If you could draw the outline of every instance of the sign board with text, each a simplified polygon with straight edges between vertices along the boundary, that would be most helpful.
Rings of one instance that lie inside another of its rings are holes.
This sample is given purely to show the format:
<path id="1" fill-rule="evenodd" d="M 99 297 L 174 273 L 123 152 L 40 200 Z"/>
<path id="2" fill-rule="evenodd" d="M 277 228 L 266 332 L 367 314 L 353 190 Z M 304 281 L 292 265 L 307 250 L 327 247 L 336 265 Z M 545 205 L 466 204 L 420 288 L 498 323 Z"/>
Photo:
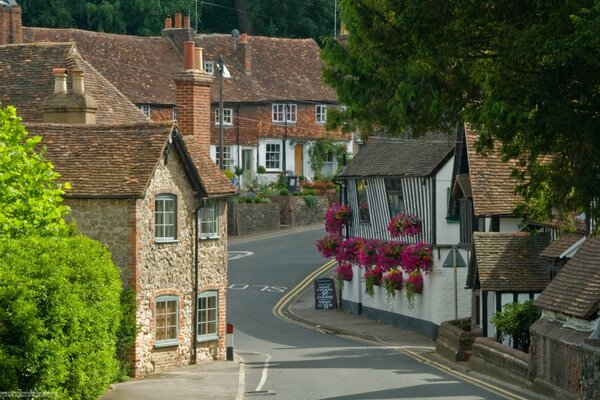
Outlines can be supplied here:
<path id="1" fill-rule="evenodd" d="M 320 310 L 326 310 L 333 309 L 337 308 L 337 303 L 335 287 L 335 283 L 334 279 L 330 278 L 322 278 L 314 280 L 315 298 L 315 309 Z"/>

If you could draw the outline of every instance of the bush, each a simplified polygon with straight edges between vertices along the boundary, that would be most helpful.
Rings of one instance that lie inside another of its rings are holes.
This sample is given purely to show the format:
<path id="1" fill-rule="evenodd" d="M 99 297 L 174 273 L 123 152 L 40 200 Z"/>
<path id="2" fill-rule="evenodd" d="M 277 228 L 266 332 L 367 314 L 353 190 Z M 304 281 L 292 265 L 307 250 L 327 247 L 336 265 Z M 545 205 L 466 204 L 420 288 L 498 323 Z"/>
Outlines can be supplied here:
<path id="1" fill-rule="evenodd" d="M 289 194 L 290 194 L 288 189 L 283 189 L 279 190 L 279 195 L 282 196 L 289 196 Z"/>
<path id="2" fill-rule="evenodd" d="M 134 345 L 137 332 L 136 311 L 136 293 L 132 288 L 127 288 L 122 291 L 120 298 L 121 319 L 116 338 L 116 356 L 119 363 L 119 368 L 115 380 L 118 381 L 124 381 L 128 379 L 130 367 L 129 362 L 127 359 L 127 354 L 130 348 Z"/>
<path id="3" fill-rule="evenodd" d="M 305 195 L 304 198 L 305 203 L 308 208 L 313 208 L 317 207 L 318 203 L 318 200 L 315 196 L 311 195 Z"/>
<path id="4" fill-rule="evenodd" d="M 316 195 L 316 191 L 313 189 L 309 189 L 305 191 L 306 195 L 316 196 L 314 195 Z"/>
<path id="5" fill-rule="evenodd" d="M 56 393 L 56 398 L 87 399 L 99 397 L 117 375 L 118 363 L 115 356 L 116 348 L 116 336 L 121 314 L 120 305 L 121 285 L 119 269 L 112 264 L 109 252 L 99 243 L 82 236 L 67 239 L 33 238 L 0 241 L 0 372 L 0 392 L 13 391 L 40 391 Z"/>
<path id="6" fill-rule="evenodd" d="M 224 169 L 223 172 L 230 181 L 233 180 L 233 179 L 235 176 L 234 172 L 231 171 L 227 169 Z"/>
<path id="7" fill-rule="evenodd" d="M 533 301 L 529 300 L 523 303 L 512 303 L 506 305 L 504 311 L 493 314 L 492 320 L 498 332 L 498 338 L 501 342 L 506 337 L 510 338 L 511 343 L 527 353 L 530 341 L 529 327 L 541 317 L 541 311 L 533 305 Z"/>

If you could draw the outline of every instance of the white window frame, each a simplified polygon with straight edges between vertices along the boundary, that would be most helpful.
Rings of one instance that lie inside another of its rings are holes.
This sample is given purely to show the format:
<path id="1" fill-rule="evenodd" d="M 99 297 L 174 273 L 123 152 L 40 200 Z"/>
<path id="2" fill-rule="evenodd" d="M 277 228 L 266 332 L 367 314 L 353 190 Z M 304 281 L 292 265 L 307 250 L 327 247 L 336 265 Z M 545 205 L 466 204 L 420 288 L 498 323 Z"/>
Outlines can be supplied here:
<path id="1" fill-rule="evenodd" d="M 332 176 L 335 174 L 334 167 L 334 159 L 335 159 L 334 155 L 332 151 L 330 151 L 325 154 L 324 162 L 323 160 L 323 166 L 321 171 L 323 175 L 328 176 Z"/>
<path id="2" fill-rule="evenodd" d="M 179 333 L 178 329 L 179 317 L 179 297 L 172 295 L 164 295 L 155 298 L 154 311 L 154 347 L 162 347 L 175 346 L 179 344 Z M 159 329 L 165 331 L 165 337 L 168 335 L 169 329 L 175 327 L 175 333 L 174 337 L 163 338 L 159 339 Z M 164 323 L 159 325 L 159 308 L 161 303 L 165 303 L 164 308 Z M 168 312 L 169 303 L 175 302 L 175 312 Z M 169 323 L 169 315 L 174 315 L 175 316 L 174 325 Z"/>
<path id="3" fill-rule="evenodd" d="M 317 125 L 318 124 L 322 124 L 326 123 L 327 117 L 327 105 L 323 105 L 319 104 L 321 105 L 316 105 L 316 112 L 315 116 Z"/>
<path id="4" fill-rule="evenodd" d="M 155 242 L 173 242 L 177 240 L 177 195 L 166 193 L 157 194 L 155 201 Z M 171 202 L 173 203 L 173 209 L 171 210 L 166 209 L 166 205 Z M 167 227 L 172 227 L 173 235 L 169 235 L 167 231 Z"/>
<path id="5" fill-rule="evenodd" d="M 272 106 L 272 122 L 277 123 L 297 123 L 297 104 L 278 103 L 274 103 Z"/>
<path id="6" fill-rule="evenodd" d="M 175 122 L 177 119 L 177 109 L 178 108 L 174 107 L 172 109 L 172 118 Z"/>
<path id="7" fill-rule="evenodd" d="M 199 342 L 204 341 L 211 341 L 219 339 L 218 331 L 219 327 L 218 304 L 218 291 L 205 291 L 198 294 L 197 302 L 197 338 Z M 208 304 L 212 298 L 214 301 L 213 307 Z M 211 311 L 214 318 L 210 318 Z"/>
<path id="8" fill-rule="evenodd" d="M 282 161 L 282 142 L 275 142 L 271 141 L 265 143 L 265 168 L 268 170 L 280 170 Z M 270 146 L 276 146 L 278 150 L 276 151 L 272 149 L 270 151 Z M 269 155 L 274 155 L 277 154 L 277 158 L 270 159 Z"/>
<path id="9" fill-rule="evenodd" d="M 226 126 L 233 126 L 233 109 L 231 108 L 224 108 L 223 111 L 223 125 Z M 215 125 L 220 125 L 219 112 L 219 108 L 215 108 Z"/>
<path id="10" fill-rule="evenodd" d="M 139 105 L 139 108 L 147 118 L 150 118 L 151 116 L 151 109 L 150 105 Z"/>
<path id="11" fill-rule="evenodd" d="M 212 75 L 214 75 L 215 66 L 215 62 L 210 60 L 205 60 L 203 65 L 204 71 Z"/>
<path id="12" fill-rule="evenodd" d="M 211 239 L 219 238 L 219 217 L 220 209 L 218 200 L 214 199 L 209 199 L 205 205 L 201 207 L 198 213 L 198 238 Z"/>
<path id="13" fill-rule="evenodd" d="M 233 155 L 232 146 L 223 146 L 223 150 L 224 156 L 223 162 L 224 168 L 228 170 L 232 170 L 233 162 L 232 153 Z M 216 163 L 219 167 L 221 165 L 220 148 L 219 144 L 216 147 Z"/>

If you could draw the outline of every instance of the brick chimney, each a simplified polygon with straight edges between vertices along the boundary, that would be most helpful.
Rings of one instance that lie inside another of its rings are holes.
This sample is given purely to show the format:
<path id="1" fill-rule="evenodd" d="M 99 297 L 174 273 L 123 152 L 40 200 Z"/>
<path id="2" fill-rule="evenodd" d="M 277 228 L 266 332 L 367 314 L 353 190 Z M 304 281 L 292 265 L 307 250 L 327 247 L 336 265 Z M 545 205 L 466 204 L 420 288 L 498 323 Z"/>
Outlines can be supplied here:
<path id="1" fill-rule="evenodd" d="M 177 123 L 183 137 L 187 144 L 193 143 L 193 146 L 200 150 L 209 154 L 210 149 L 211 117 L 211 88 L 213 76 L 203 71 L 201 67 L 196 65 L 196 58 L 195 45 L 193 41 L 186 41 L 184 44 L 184 69 L 175 74 L 177 113 Z"/>
<path id="2" fill-rule="evenodd" d="M 251 75 L 251 60 L 252 56 L 251 51 L 251 47 L 248 41 L 248 37 L 247 33 L 242 33 L 239 38 L 239 42 L 237 47 L 236 56 L 238 60 L 244 68 L 246 75 Z"/>
<path id="3" fill-rule="evenodd" d="M 96 120 L 97 103 L 92 97 L 85 93 L 83 71 L 76 69 L 71 71 L 73 86 L 72 94 L 67 92 L 67 70 L 64 68 L 54 68 L 52 72 L 55 78 L 54 93 L 47 98 L 43 106 L 44 122 L 52 123 L 75 124 L 95 124 Z"/>
<path id="4" fill-rule="evenodd" d="M 190 17 L 188 16 L 183 17 L 181 13 L 176 13 L 173 21 L 169 16 L 165 20 L 165 26 L 161 33 L 162 37 L 168 38 L 172 41 L 180 55 L 183 56 L 183 46 L 184 42 L 194 40 L 195 36 L 195 30 L 190 27 Z M 182 17 L 183 19 L 183 26 L 182 23 Z"/>
<path id="5" fill-rule="evenodd" d="M 23 43 L 22 16 L 22 12 L 21 7 L 17 4 L 15 0 L 3 0 L 0 4 L 0 45 L 13 44 L 19 44 Z"/>

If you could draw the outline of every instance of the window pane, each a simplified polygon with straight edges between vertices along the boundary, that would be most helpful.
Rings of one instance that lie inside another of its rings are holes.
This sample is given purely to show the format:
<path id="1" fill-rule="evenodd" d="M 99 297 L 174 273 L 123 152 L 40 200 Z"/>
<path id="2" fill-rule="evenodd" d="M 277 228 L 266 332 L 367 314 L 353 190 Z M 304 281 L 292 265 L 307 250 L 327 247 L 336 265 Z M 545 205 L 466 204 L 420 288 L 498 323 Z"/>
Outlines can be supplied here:
<path id="1" fill-rule="evenodd" d="M 367 185 L 365 179 L 361 179 L 357 181 L 357 200 L 359 208 L 359 221 L 365 223 L 370 223 L 370 217 L 368 200 L 367 191 Z"/>

